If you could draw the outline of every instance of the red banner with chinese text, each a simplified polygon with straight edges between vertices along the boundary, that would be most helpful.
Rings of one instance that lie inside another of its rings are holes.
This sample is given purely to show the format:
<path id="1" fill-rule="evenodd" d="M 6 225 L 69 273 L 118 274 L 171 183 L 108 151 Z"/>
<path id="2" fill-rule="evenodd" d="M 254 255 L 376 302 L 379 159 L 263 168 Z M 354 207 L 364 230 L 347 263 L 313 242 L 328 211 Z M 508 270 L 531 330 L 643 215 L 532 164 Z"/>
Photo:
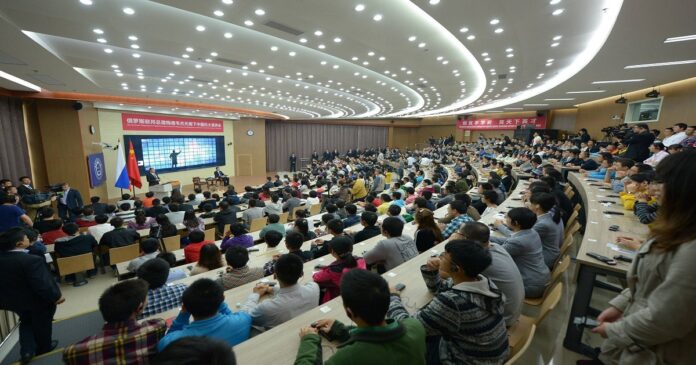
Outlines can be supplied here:
<path id="1" fill-rule="evenodd" d="M 122 113 L 122 124 L 123 130 L 158 131 L 195 132 L 224 132 L 223 120 L 163 116 L 147 115 L 126 113 Z"/>
<path id="2" fill-rule="evenodd" d="M 512 130 L 518 127 L 524 128 L 545 129 L 546 125 L 546 116 L 541 116 L 539 117 L 525 117 L 503 118 L 490 118 L 468 119 L 461 119 L 457 121 L 457 128 L 464 130 Z"/>

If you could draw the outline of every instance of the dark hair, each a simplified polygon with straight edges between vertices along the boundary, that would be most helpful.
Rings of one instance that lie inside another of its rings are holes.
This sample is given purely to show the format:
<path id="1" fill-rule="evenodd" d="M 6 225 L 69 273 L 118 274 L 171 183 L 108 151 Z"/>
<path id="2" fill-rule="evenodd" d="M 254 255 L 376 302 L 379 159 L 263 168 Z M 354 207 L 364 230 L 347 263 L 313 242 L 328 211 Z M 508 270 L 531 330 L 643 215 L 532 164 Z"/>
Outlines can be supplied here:
<path id="1" fill-rule="evenodd" d="M 498 197 L 498 195 L 496 191 L 492 190 L 487 190 L 482 192 L 483 197 L 496 204 Z"/>
<path id="2" fill-rule="evenodd" d="M 274 265 L 275 269 L 275 274 L 279 281 L 287 285 L 293 285 L 297 283 L 299 279 L 303 274 L 303 262 L 301 258 L 294 254 L 285 254 L 280 256 Z"/>
<path id="3" fill-rule="evenodd" d="M 639 183 L 646 182 L 650 183 L 653 179 L 652 173 L 635 173 L 628 178 L 631 180 Z"/>
<path id="4" fill-rule="evenodd" d="M 175 266 L 176 264 L 176 256 L 171 252 L 161 252 L 163 253 L 159 253 L 156 257 L 160 259 L 165 260 L 170 266 L 170 268 Z"/>
<path id="5" fill-rule="evenodd" d="M 137 269 L 136 274 L 137 277 L 146 281 L 149 285 L 149 289 L 156 289 L 163 286 L 166 282 L 168 277 L 170 267 L 168 262 L 162 259 L 155 258 L 149 260 L 144 263 Z"/>
<path id="6" fill-rule="evenodd" d="M 183 292 L 182 299 L 183 304 L 188 312 L 195 318 L 208 317 L 215 315 L 218 311 L 220 306 L 224 299 L 223 287 L 211 279 L 203 278 L 195 281 Z"/>
<path id="7" fill-rule="evenodd" d="M 279 232 L 275 230 L 269 230 L 269 231 L 265 233 L 264 237 L 265 243 L 266 243 L 268 247 L 275 247 L 279 244 L 283 237 L 283 235 Z"/>
<path id="8" fill-rule="evenodd" d="M 677 123 L 673 126 L 678 126 L 680 129 L 685 130 L 687 128 L 687 124 L 683 123 Z"/>
<path id="9" fill-rule="evenodd" d="M 93 196 L 90 198 L 90 202 L 93 204 L 98 203 L 100 201 L 100 197 L 98 196 Z"/>
<path id="10" fill-rule="evenodd" d="M 483 245 L 489 242 L 490 238 L 490 230 L 486 224 L 479 222 L 465 222 L 460 229 L 460 233 L 468 240 L 472 240 L 477 242 Z"/>
<path id="11" fill-rule="evenodd" d="M 623 167 L 632 168 L 635 163 L 633 160 L 625 158 L 618 158 L 613 161 L 620 163 Z"/>
<path id="12" fill-rule="evenodd" d="M 349 309 L 353 316 L 359 317 L 368 324 L 374 326 L 384 321 L 389 306 L 390 296 L 389 287 L 386 281 L 382 276 L 367 270 L 350 270 L 342 276 L 340 287 L 344 306 Z"/>
<path id="13" fill-rule="evenodd" d="M 363 208 L 365 212 L 371 212 L 376 213 L 377 211 L 377 210 L 376 206 L 371 203 L 366 203 Z"/>
<path id="14" fill-rule="evenodd" d="M 110 223 L 113 227 L 118 228 L 122 226 L 124 222 L 122 218 L 120 217 L 113 217 L 112 219 L 111 217 Z"/>
<path id="15" fill-rule="evenodd" d="M 205 237 L 205 236 L 204 232 L 198 230 L 194 230 L 189 233 L 188 236 L 190 243 L 199 243 L 204 241 Z"/>
<path id="16" fill-rule="evenodd" d="M 353 215 L 357 213 L 357 207 L 353 204 L 347 204 L 345 207 L 346 212 L 350 215 Z"/>
<path id="17" fill-rule="evenodd" d="M 454 210 L 456 211 L 460 214 L 466 214 L 468 208 L 465 203 L 459 200 L 455 200 L 450 203 L 450 207 Z"/>
<path id="18" fill-rule="evenodd" d="M 539 193 L 533 193 L 530 198 L 530 204 L 538 204 L 544 212 L 550 212 L 555 207 L 556 209 L 554 210 L 552 219 L 557 225 L 560 221 L 560 207 L 557 206 L 557 201 L 555 196 L 550 193 L 541 192 Z"/>
<path id="19" fill-rule="evenodd" d="M 100 311 L 104 320 L 108 323 L 124 322 L 130 319 L 130 318 L 138 308 L 140 304 L 145 302 L 148 290 L 148 284 L 145 280 L 139 279 L 132 279 L 119 282 L 106 289 L 100 297 L 98 302 Z"/>
<path id="20" fill-rule="evenodd" d="M 171 343 L 163 350 L 156 355 L 152 360 L 152 365 L 197 365 L 201 364 L 212 365 L 236 365 L 236 360 L 234 352 L 228 343 L 208 337 L 187 337 L 181 338 Z"/>
<path id="21" fill-rule="evenodd" d="M 475 278 L 488 267 L 489 267 L 492 261 L 491 255 L 489 251 L 483 248 L 480 244 L 475 241 L 469 240 L 455 240 L 447 243 L 444 250 L 449 253 L 453 263 L 463 270 L 468 277 Z"/>
<path id="22" fill-rule="evenodd" d="M 338 209 L 338 207 L 336 205 L 332 204 L 327 204 L 325 208 L 328 213 L 335 213 Z"/>
<path id="23" fill-rule="evenodd" d="M 144 238 L 140 243 L 140 250 L 146 254 L 153 253 L 157 251 L 160 245 L 160 241 L 154 238 Z"/>
<path id="24" fill-rule="evenodd" d="M 471 205 L 472 201 L 470 196 L 465 192 L 463 192 L 455 194 L 455 199 L 456 201 L 460 201 L 464 203 L 466 208 L 467 208 Z"/>
<path id="25" fill-rule="evenodd" d="M 107 215 L 103 214 L 99 214 L 95 216 L 95 222 L 98 224 L 103 224 L 108 222 L 109 221 L 109 217 Z"/>
<path id="26" fill-rule="evenodd" d="M 0 251 L 9 251 L 15 249 L 18 242 L 23 241 L 26 236 L 26 233 L 24 229 L 20 227 L 13 227 L 4 232 L 0 234 Z"/>
<path id="27" fill-rule="evenodd" d="M 339 234 L 343 233 L 344 227 L 344 226 L 343 222 L 339 219 L 331 219 L 327 224 L 327 229 L 337 234 Z"/>
<path id="28" fill-rule="evenodd" d="M 220 210 L 227 210 L 230 206 L 230 204 L 225 200 L 224 200 L 219 203 Z"/>
<path id="29" fill-rule="evenodd" d="M 40 233 L 39 232 L 38 230 L 32 228 L 26 227 L 22 228 L 24 229 L 27 239 L 31 242 L 35 242 L 38 238 Z"/>
<path id="30" fill-rule="evenodd" d="M 225 257 L 227 264 L 233 268 L 239 268 L 243 267 L 248 264 L 249 258 L 249 254 L 247 249 L 243 247 L 239 246 L 232 246 L 227 249 L 225 253 Z"/>
<path id="31" fill-rule="evenodd" d="M 243 235 L 247 233 L 247 231 L 243 223 L 237 222 L 230 225 L 230 232 L 235 236 L 239 236 Z"/>
<path id="32" fill-rule="evenodd" d="M 535 224 L 537 219 L 536 214 L 529 209 L 524 207 L 518 207 L 516 208 L 512 208 L 507 214 L 510 218 L 513 223 L 520 225 L 520 229 L 531 229 Z"/>
<path id="33" fill-rule="evenodd" d="M 356 258 L 352 255 L 353 245 L 353 240 L 348 236 L 339 236 L 334 238 L 328 242 L 330 251 L 334 252 L 340 259 L 344 267 L 351 268 L 357 267 L 357 262 Z"/>
<path id="34" fill-rule="evenodd" d="M 279 215 L 275 214 L 269 214 L 267 218 L 269 223 L 274 224 L 274 223 L 278 223 L 280 219 Z"/>
<path id="35" fill-rule="evenodd" d="M 677 249 L 680 245 L 696 239 L 696 225 L 692 224 L 696 221 L 696 207 L 688 196 L 692 195 L 694 181 L 696 181 L 696 151 L 691 149 L 681 153 L 667 156 L 656 167 L 657 180 L 663 182 L 663 191 L 660 208 L 656 219 L 650 226 L 649 237 L 656 240 L 656 247 L 666 251 Z"/>
<path id="36" fill-rule="evenodd" d="M 392 216 L 399 216 L 401 212 L 401 207 L 397 205 L 393 204 L 389 206 L 387 210 L 389 215 Z"/>
<path id="37" fill-rule="evenodd" d="M 391 237 L 398 237 L 402 235 L 404 224 L 402 220 L 396 217 L 388 217 L 384 219 L 382 225 L 382 229 Z"/>
<path id="38" fill-rule="evenodd" d="M 302 246 L 304 241 L 304 237 L 301 233 L 294 231 L 290 230 L 292 231 L 287 232 L 285 238 L 285 243 L 289 250 L 297 250 L 301 249 Z"/>
<path id="39" fill-rule="evenodd" d="M 389 194 L 381 194 L 380 197 L 380 201 L 381 199 L 382 203 L 389 202 L 393 201 Z"/>
<path id="40" fill-rule="evenodd" d="M 210 243 L 202 246 L 200 250 L 198 264 L 199 266 L 212 270 L 222 267 L 221 258 L 221 253 L 219 248 L 214 244 Z"/>
<path id="41" fill-rule="evenodd" d="M 400 200 L 401 198 L 401 192 L 397 191 L 395 191 L 392 193 L 392 197 L 395 199 L 393 200 Z"/>
<path id="42" fill-rule="evenodd" d="M 79 231 L 79 227 L 76 223 L 68 222 L 70 223 L 65 223 L 62 228 L 62 231 L 68 235 L 72 236 L 73 235 Z"/>

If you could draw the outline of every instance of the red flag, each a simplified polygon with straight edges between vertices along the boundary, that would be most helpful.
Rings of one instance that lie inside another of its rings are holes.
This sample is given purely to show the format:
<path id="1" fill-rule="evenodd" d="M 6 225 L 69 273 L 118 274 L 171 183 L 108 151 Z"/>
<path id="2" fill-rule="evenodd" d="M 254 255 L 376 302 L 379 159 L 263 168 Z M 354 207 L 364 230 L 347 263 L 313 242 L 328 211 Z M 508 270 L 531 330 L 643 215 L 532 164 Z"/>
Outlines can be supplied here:
<path id="1" fill-rule="evenodd" d="M 141 178 L 132 141 L 129 144 L 129 150 L 127 164 L 127 171 L 129 178 L 130 183 L 134 186 L 138 188 L 142 188 Z"/>

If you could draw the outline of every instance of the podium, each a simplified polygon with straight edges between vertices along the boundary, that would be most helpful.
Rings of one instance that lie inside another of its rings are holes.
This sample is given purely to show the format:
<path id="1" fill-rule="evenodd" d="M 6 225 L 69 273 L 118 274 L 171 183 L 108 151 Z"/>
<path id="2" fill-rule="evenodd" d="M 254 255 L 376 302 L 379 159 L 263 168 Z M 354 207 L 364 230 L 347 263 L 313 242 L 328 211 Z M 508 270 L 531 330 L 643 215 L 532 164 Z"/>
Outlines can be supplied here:
<path id="1" fill-rule="evenodd" d="M 164 183 L 157 185 L 151 186 L 149 187 L 149 191 L 154 193 L 155 197 L 156 198 L 161 200 L 163 197 L 167 197 L 170 196 L 173 189 L 171 181 L 166 183 Z"/>

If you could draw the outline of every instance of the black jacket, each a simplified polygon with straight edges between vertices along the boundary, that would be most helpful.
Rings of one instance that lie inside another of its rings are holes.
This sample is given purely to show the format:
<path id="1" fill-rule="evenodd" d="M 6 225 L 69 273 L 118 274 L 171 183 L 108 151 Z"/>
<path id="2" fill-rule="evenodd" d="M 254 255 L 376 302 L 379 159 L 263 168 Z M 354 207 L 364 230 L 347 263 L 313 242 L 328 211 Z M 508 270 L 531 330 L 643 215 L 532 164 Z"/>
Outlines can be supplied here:
<path id="1" fill-rule="evenodd" d="M 214 217 L 214 221 L 217 223 L 217 227 L 218 231 L 224 234 L 224 227 L 228 224 L 232 224 L 237 222 L 236 208 L 231 207 L 227 210 L 222 210 L 217 213 Z"/>
<path id="2" fill-rule="evenodd" d="M 104 233 L 98 245 L 103 245 L 112 248 L 127 246 L 134 243 L 141 238 L 139 234 L 136 230 L 125 228 L 120 228 Z"/>
<path id="3" fill-rule="evenodd" d="M 55 242 L 55 252 L 59 254 L 62 257 L 67 257 L 81 255 L 87 253 L 91 253 L 98 243 L 94 237 L 90 235 L 78 235 L 66 241 L 60 239 Z"/>
<path id="4" fill-rule="evenodd" d="M 627 149 L 623 156 L 624 158 L 628 158 L 638 162 L 641 162 L 650 156 L 649 147 L 655 139 L 655 135 L 649 132 L 640 133 L 634 134 L 626 138 L 623 143 L 627 145 Z"/>
<path id="5" fill-rule="evenodd" d="M 107 204 L 98 202 L 99 203 L 96 203 L 89 205 L 93 210 L 94 211 L 94 215 L 106 214 L 108 206 Z"/>
<path id="6" fill-rule="evenodd" d="M 354 243 L 358 243 L 365 240 L 381 234 L 381 230 L 380 227 L 374 226 L 368 226 L 354 235 Z"/>
<path id="7" fill-rule="evenodd" d="M 160 214 L 165 214 L 169 212 L 167 208 L 160 205 L 161 206 L 154 206 L 146 210 L 146 216 L 155 218 Z"/>
<path id="8" fill-rule="evenodd" d="M 0 309 L 16 312 L 30 310 L 44 310 L 55 305 L 56 301 L 61 298 L 61 292 L 56 282 L 47 269 L 45 258 L 21 252 L 10 251 L 8 252 L 0 252 L 0 294 Z"/>

